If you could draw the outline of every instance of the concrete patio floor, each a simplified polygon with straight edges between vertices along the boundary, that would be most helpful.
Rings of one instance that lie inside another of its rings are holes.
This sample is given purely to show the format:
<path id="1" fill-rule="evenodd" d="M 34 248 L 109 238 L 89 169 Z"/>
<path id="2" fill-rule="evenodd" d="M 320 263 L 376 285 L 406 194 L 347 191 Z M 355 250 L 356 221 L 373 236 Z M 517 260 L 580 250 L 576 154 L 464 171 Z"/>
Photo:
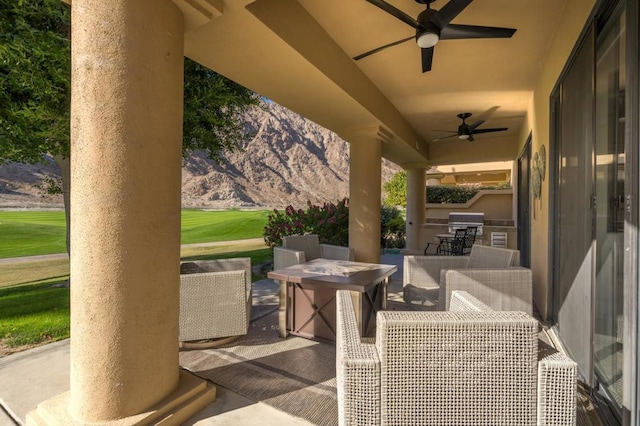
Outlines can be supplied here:
<path id="1" fill-rule="evenodd" d="M 69 339 L 0 358 L 0 403 L 4 409 L 0 410 L 0 426 L 12 426 L 25 424 L 27 413 L 36 408 L 39 402 L 69 390 Z M 310 423 L 289 415 L 266 404 L 249 400 L 216 384 L 217 400 L 184 424 L 189 425 L 252 425 L 271 426 L 294 425 L 309 425 Z"/>

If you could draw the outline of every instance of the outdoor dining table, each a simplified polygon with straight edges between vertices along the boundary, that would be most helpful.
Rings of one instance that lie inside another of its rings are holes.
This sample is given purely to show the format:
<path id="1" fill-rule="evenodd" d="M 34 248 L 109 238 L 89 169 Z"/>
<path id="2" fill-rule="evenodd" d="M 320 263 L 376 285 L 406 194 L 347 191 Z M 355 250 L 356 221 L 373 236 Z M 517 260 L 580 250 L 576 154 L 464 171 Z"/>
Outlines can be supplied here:
<path id="1" fill-rule="evenodd" d="M 438 238 L 439 242 L 438 243 L 437 254 L 443 254 L 443 251 L 441 247 L 448 247 L 450 243 L 454 240 L 455 236 L 455 234 L 449 233 L 440 233 L 442 234 L 438 234 L 434 235 Z M 445 251 L 447 251 L 446 248 Z"/>
<path id="2" fill-rule="evenodd" d="M 279 317 L 279 332 L 281 337 L 285 337 L 289 334 L 309 338 L 336 341 L 336 304 L 335 299 L 337 290 L 350 290 L 356 312 L 361 335 L 370 337 L 375 335 L 375 315 L 377 311 L 386 309 L 388 279 L 398 269 L 396 265 L 378 264 L 319 258 L 308 262 L 269 272 L 268 277 L 277 281 L 280 286 Z"/>
<path id="3" fill-rule="evenodd" d="M 449 233 L 443 233 L 439 234 L 434 235 L 439 239 L 439 243 L 445 243 L 451 240 L 455 237 L 455 234 Z"/>

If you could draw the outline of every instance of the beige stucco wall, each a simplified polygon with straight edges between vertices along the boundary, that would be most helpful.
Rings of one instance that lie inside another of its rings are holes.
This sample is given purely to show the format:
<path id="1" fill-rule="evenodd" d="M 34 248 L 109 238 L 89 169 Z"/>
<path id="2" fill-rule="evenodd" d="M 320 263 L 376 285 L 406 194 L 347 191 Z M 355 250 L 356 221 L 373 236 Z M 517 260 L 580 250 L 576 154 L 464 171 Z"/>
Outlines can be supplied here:
<path id="1" fill-rule="evenodd" d="M 522 149 L 530 132 L 532 136 L 532 154 L 539 151 L 542 144 L 547 150 L 547 177 L 542 183 L 542 198 L 531 204 L 531 268 L 533 272 L 534 288 L 534 300 L 544 318 L 549 318 L 551 308 L 548 304 L 548 294 L 552 284 L 548 282 L 549 260 L 549 246 L 550 242 L 548 238 L 549 222 L 549 180 L 548 176 L 549 160 L 554 153 L 549 150 L 550 113 L 549 102 L 551 93 L 589 17 L 595 2 L 591 0 L 569 0 L 566 5 L 553 41 L 548 50 L 548 56 L 540 72 L 540 77 L 529 107 L 525 123 L 522 128 L 520 138 Z"/>
<path id="2" fill-rule="evenodd" d="M 514 220 L 512 200 L 513 196 L 513 189 L 506 190 L 483 190 L 466 203 L 462 204 L 433 204 L 431 203 L 426 205 L 426 218 L 427 222 L 431 219 L 441 219 L 447 221 L 449 212 L 471 212 L 484 213 L 486 220 Z"/>

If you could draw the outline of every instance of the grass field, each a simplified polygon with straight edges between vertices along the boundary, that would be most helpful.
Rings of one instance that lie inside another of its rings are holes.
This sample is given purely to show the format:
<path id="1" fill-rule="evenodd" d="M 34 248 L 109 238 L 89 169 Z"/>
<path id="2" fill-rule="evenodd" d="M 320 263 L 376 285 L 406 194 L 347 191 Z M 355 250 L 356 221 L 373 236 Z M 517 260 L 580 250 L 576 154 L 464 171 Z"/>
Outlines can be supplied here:
<path id="1" fill-rule="evenodd" d="M 32 285 L 0 289 L 0 357 L 20 350 L 66 338 L 70 335 L 70 316 L 69 288 L 61 288 L 51 287 L 55 280 Z"/>
<path id="2" fill-rule="evenodd" d="M 66 230 L 64 212 L 60 211 L 22 211 L 14 212 L 0 211 L 0 258 L 59 253 L 65 253 L 65 234 Z"/>
<path id="3" fill-rule="evenodd" d="M 65 220 L 63 211 L 0 211 L 0 258 L 17 257 L 36 255 L 62 253 L 66 252 L 65 239 Z M 270 211 L 261 210 L 251 211 L 230 210 L 221 211 L 182 210 L 182 244 L 187 244 L 218 241 L 228 241 L 262 237 L 262 233 Z"/>
<path id="4" fill-rule="evenodd" d="M 262 210 L 250 211 L 229 210 L 223 211 L 182 210 L 182 232 L 181 236 L 182 244 L 187 244 L 216 241 L 226 241 L 246 239 L 262 237 L 264 227 L 267 223 L 267 217 L 271 211 Z"/>
<path id="5" fill-rule="evenodd" d="M 8 264 L 0 266 L 0 357 L 15 352 L 69 337 L 69 288 L 52 286 L 69 280 L 69 259 L 64 257 L 59 259 L 42 260 Z M 182 244 L 214 242 L 219 243 L 214 245 L 183 247 L 181 251 L 181 259 L 197 259 L 243 257 L 251 257 L 253 265 L 261 265 L 272 258 L 271 250 L 265 246 L 263 241 L 233 241 L 261 238 L 269 211 L 215 211 L 183 210 L 182 215 Z M 19 257 L 46 254 L 65 253 L 65 220 L 63 211 L 0 211 L 0 258 Z M 254 279 L 264 278 L 257 275 Z"/>
<path id="6" fill-rule="evenodd" d="M 69 261 L 65 259 L 52 260 L 4 265 L 0 269 L 0 357 L 29 348 L 69 337 L 70 322 L 69 313 L 69 288 L 52 286 L 69 279 Z M 183 248 L 181 254 L 182 260 L 241 257 L 251 257 L 251 265 L 261 265 L 272 258 L 271 249 L 264 247 L 263 242 L 242 241 L 213 246 Z M 265 277 L 259 275 L 253 277 L 254 281 Z"/>

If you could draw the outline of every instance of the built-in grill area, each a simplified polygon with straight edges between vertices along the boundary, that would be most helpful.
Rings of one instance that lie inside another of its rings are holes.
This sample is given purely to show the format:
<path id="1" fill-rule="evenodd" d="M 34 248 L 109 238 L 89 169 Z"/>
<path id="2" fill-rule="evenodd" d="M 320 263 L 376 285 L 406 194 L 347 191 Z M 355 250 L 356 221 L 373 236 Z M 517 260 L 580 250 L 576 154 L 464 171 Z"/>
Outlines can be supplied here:
<path id="1" fill-rule="evenodd" d="M 448 232 L 451 234 L 455 233 L 455 229 L 462 229 L 466 228 L 470 226 L 477 226 L 477 236 L 483 236 L 484 217 L 484 213 L 474 213 L 450 212 L 448 220 Z"/>

